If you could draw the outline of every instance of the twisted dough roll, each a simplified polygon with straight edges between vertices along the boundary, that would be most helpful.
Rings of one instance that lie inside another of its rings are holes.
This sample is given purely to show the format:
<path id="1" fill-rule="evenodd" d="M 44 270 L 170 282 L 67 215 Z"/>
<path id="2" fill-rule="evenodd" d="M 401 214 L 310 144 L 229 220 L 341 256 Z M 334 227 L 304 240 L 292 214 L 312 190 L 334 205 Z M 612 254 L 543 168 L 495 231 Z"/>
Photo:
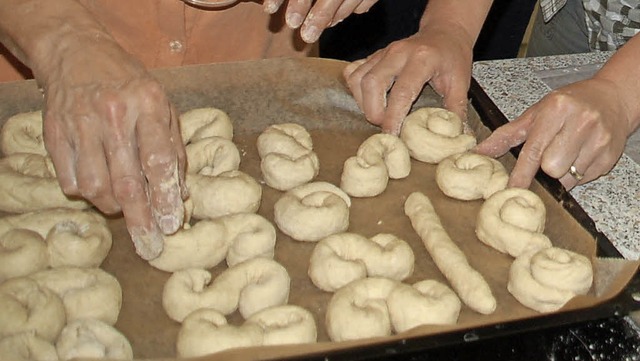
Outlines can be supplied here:
<path id="1" fill-rule="evenodd" d="M 61 360 L 69 360 L 77 358 L 107 358 L 117 360 L 133 360 L 133 352 L 130 344 L 126 337 L 116 329 L 110 325 L 95 319 L 81 319 L 70 322 L 62 331 L 56 343 L 56 349 Z"/>
<path id="2" fill-rule="evenodd" d="M 285 191 L 310 181 L 318 175 L 319 169 L 319 160 L 313 149 L 313 144 L 311 136 L 303 126 L 293 123 L 285 123 L 268 126 L 257 138 L 257 148 L 261 161 L 261 170 L 266 184 L 275 189 Z"/>
<path id="3" fill-rule="evenodd" d="M 351 203 L 350 197 L 339 188 L 328 182 L 314 182 L 301 185 L 286 192 L 274 205 L 274 221 L 282 232 L 299 241 L 315 242 L 332 234 L 345 231 L 349 224 L 349 210 Z"/>
<path id="4" fill-rule="evenodd" d="M 410 246 L 404 241 L 391 234 L 377 234 L 369 239 L 358 234 L 352 233 L 339 233 L 328 236 L 317 243 L 310 258 L 308 274 L 315 285 L 324 291 L 333 292 L 352 281 L 368 277 L 383 277 L 400 281 L 405 279 L 413 273 L 414 265 L 414 255 Z"/>
<path id="5" fill-rule="evenodd" d="M 58 208 L 84 209 L 92 206 L 84 200 L 68 198 L 62 191 L 57 181 L 53 164 L 49 158 L 38 154 L 17 153 L 0 159 L 0 211 L 15 213 L 29 212 L 43 209 Z"/>
<path id="6" fill-rule="evenodd" d="M 3 360 L 20 361 L 58 361 L 58 356 L 56 350 L 53 344 L 37 336 L 31 332 L 26 332 L 9 336 L 0 340 L 0 354 Z"/>
<path id="7" fill-rule="evenodd" d="M 200 174 L 206 176 L 216 176 L 225 172 L 238 169 L 240 162 L 240 154 L 235 144 L 230 140 L 219 137 L 208 137 L 191 143 L 185 146 L 185 150 L 188 162 L 187 169 L 187 174 Z"/>
<path id="8" fill-rule="evenodd" d="M 219 109 L 208 107 L 203 108 L 196 108 L 182 113 L 179 117 L 181 135 L 184 142 L 186 144 L 210 137 L 221 137 L 230 141 L 233 137 L 233 125 L 228 115 L 223 111 Z"/>
<path id="9" fill-rule="evenodd" d="M 266 219 L 258 214 L 250 213 L 241 213 L 208 220 L 200 220 L 192 227 L 183 229 L 171 236 L 166 236 L 164 248 L 160 256 L 148 262 L 153 266 L 163 271 L 172 272 L 189 268 L 212 268 L 226 258 L 228 266 L 232 266 L 248 259 L 258 257 L 273 258 L 276 239 L 276 232 L 274 226 Z"/>
<path id="10" fill-rule="evenodd" d="M 21 277 L 6 281 L 0 285 L 0 339 L 15 334 L 30 332 L 47 341 L 51 342 L 55 341 L 66 322 L 65 308 L 61 299 L 51 290 L 38 284 L 30 278 Z"/>
<path id="11" fill-rule="evenodd" d="M 585 295 L 591 287 L 593 280 L 592 264 L 587 257 L 568 250 L 555 247 L 526 252 L 516 258 L 512 264 L 509 275 L 508 290 L 523 305 L 539 312 L 551 312 L 559 309 L 571 299 L 577 295 Z"/>
<path id="12" fill-rule="evenodd" d="M 438 165 L 436 169 L 436 182 L 443 193 L 450 197 L 461 200 L 468 200 L 485 199 L 498 191 L 506 188 L 509 176 L 504 166 L 498 161 L 490 157 L 473 153 L 466 152 L 452 155 L 442 160 Z"/>
<path id="13" fill-rule="evenodd" d="M 112 235 L 103 216 L 93 212 L 65 209 L 53 209 L 0 218 L 0 277 L 0 281 L 7 278 L 27 275 L 36 271 L 51 267 L 73 266 L 78 267 L 98 267 L 106 257 L 112 245 Z"/>
<path id="14" fill-rule="evenodd" d="M 423 241 L 424 245 L 437 266 L 450 283 L 462 301 L 474 311 L 484 314 L 490 314 L 495 311 L 497 303 L 488 284 L 480 273 L 469 264 L 465 255 L 451 239 L 444 229 L 436 212 L 428 197 L 419 192 L 414 192 L 407 198 L 404 208 L 405 213 L 410 219 L 413 227 Z"/>
<path id="15" fill-rule="evenodd" d="M 37 154 L 45 156 L 48 154 L 44 145 L 42 111 L 34 111 L 17 114 L 7 119 L 0 131 L 0 142 L 2 154 L 6 156 L 16 153 L 26 153 Z"/>
<path id="16" fill-rule="evenodd" d="M 181 322 L 193 311 L 202 308 L 212 308 L 227 316 L 237 309 L 245 319 L 262 309 L 272 306 L 286 304 L 288 299 L 290 286 L 290 278 L 285 268 L 274 260 L 262 258 L 254 258 L 238 264 L 221 273 L 215 280 L 211 281 L 211 274 L 206 270 L 193 268 L 173 273 L 164 286 L 162 303 L 166 312 L 171 319 Z"/>
<path id="17" fill-rule="evenodd" d="M 327 308 L 325 321 L 328 334 L 332 341 L 342 341 L 391 335 L 392 331 L 399 333 L 420 325 L 435 324 L 456 324 L 461 305 L 459 300 L 455 293 L 446 286 L 436 281 L 430 280 L 418 283 L 413 287 L 400 282 L 384 278 L 364 278 L 350 283 L 336 291 L 332 297 Z"/>
<path id="18" fill-rule="evenodd" d="M 531 191 L 519 188 L 509 188 L 495 193 L 484 202 L 478 214 L 475 232 L 479 240 L 501 252 L 517 257 L 525 252 L 551 247 L 551 241 L 543 234 L 546 218 L 546 208 L 541 198 Z"/>
<path id="19" fill-rule="evenodd" d="M 116 324 L 122 303 L 122 291 L 119 283 L 115 277 L 100 268 L 85 268 L 63 267 L 38 272 L 28 277 L 33 280 L 41 287 L 49 289 L 57 295 L 62 301 L 66 315 L 67 322 L 85 318 L 97 319 L 111 325 Z"/>
<path id="20" fill-rule="evenodd" d="M 396 136 L 389 134 L 375 134 L 361 144 L 356 155 L 347 159 L 344 163 L 340 186 L 348 195 L 356 197 L 370 197 L 378 195 L 386 189 L 389 178 L 396 179 L 405 178 L 410 174 L 411 166 L 409 152 L 404 143 Z"/>
<path id="21" fill-rule="evenodd" d="M 438 163 L 445 158 L 451 155 L 461 153 L 470 149 L 476 145 L 476 140 L 474 136 L 469 134 L 464 134 L 464 125 L 462 120 L 454 113 L 442 108 L 432 108 L 426 107 L 414 111 L 407 116 L 403 123 L 400 136 L 408 148 L 411 156 L 420 161 L 432 164 Z"/>
<path id="22" fill-rule="evenodd" d="M 195 357 L 210 354 L 231 348 L 270 345 L 314 343 L 317 339 L 316 325 L 312 314 L 308 311 L 301 307 L 292 305 L 284 305 L 270 307 L 255 313 L 240 326 L 228 325 L 224 315 L 212 308 L 205 308 L 194 311 L 183 322 L 177 338 L 177 353 L 179 357 Z"/>

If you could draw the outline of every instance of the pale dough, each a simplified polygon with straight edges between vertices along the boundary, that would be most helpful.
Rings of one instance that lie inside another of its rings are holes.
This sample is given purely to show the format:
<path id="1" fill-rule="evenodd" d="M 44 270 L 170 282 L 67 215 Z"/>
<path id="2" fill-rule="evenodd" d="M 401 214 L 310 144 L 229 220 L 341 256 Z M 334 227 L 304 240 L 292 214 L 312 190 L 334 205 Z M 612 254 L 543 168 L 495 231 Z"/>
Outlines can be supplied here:
<path id="1" fill-rule="evenodd" d="M 474 311 L 484 314 L 490 314 L 494 312 L 497 306 L 497 302 L 488 284 L 482 275 L 470 265 L 464 253 L 451 239 L 444 228 L 429 198 L 420 192 L 414 192 L 406 199 L 404 208 L 405 214 L 410 218 L 412 226 L 421 238 L 424 245 L 438 268 L 447 279 L 462 301 Z"/>
<path id="2" fill-rule="evenodd" d="M 290 278 L 285 268 L 274 260 L 263 258 L 254 258 L 238 264 L 227 269 L 212 281 L 211 275 L 207 270 L 193 268 L 175 272 L 169 278 L 164 287 L 162 299 L 163 308 L 170 318 L 181 323 L 187 315 L 200 308 L 214 308 L 224 315 L 228 315 L 237 309 L 245 319 L 257 312 L 268 307 L 287 303 L 290 289 Z"/>
<path id="3" fill-rule="evenodd" d="M 280 197 L 274 205 L 274 221 L 281 231 L 296 240 L 314 242 L 335 233 L 344 232 L 349 226 L 349 210 L 351 203 L 349 196 L 339 188 L 328 182 L 312 182 L 293 188 Z"/>
<path id="4" fill-rule="evenodd" d="M 56 343 L 56 349 L 61 361 L 79 358 L 86 358 L 97 359 L 106 358 L 116 360 L 133 360 L 133 351 L 129 342 L 123 334 L 110 325 L 95 319 L 80 319 L 68 323 L 62 331 Z"/>
<path id="5" fill-rule="evenodd" d="M 461 304 L 455 293 L 445 285 L 433 280 L 422 281 L 413 286 L 385 278 L 373 277 L 354 281 L 341 288 L 334 293 L 327 307 L 325 322 L 328 335 L 332 341 L 343 341 L 391 335 L 392 331 L 400 333 L 421 325 L 438 324 L 456 324 Z"/>
<path id="6" fill-rule="evenodd" d="M 254 314 L 239 326 L 229 325 L 224 315 L 214 309 L 208 308 L 199 309 L 191 313 L 183 322 L 178 335 L 176 348 L 179 357 L 196 357 L 219 352 L 223 350 L 241 347 L 313 343 L 317 341 L 317 331 L 315 321 L 312 314 L 304 308 L 293 305 L 283 305 L 266 308 Z"/>
<path id="7" fill-rule="evenodd" d="M 409 176 L 411 165 L 409 151 L 403 141 L 396 136 L 389 134 L 374 134 L 361 144 L 355 156 L 348 158 L 344 163 L 340 187 L 349 195 L 355 197 L 372 197 L 380 194 L 386 189 L 389 179 L 401 179 Z"/>
<path id="8" fill-rule="evenodd" d="M 254 257 L 273 258 L 276 239 L 275 227 L 265 218 L 255 213 L 240 213 L 207 220 L 200 220 L 191 227 L 183 229 L 172 235 L 165 237 L 163 251 L 156 259 L 149 261 L 151 265 L 164 271 L 171 272 L 191 268 L 202 268 L 207 269 L 215 266 L 226 258 L 227 264 L 231 266 Z"/>
<path id="9" fill-rule="evenodd" d="M 540 197 L 530 190 L 518 188 L 509 188 L 504 190 L 496 192 L 483 203 L 478 213 L 475 232 L 479 240 L 501 252 L 507 253 L 513 257 L 517 257 L 525 252 L 551 247 L 551 241 L 543 233 L 546 220 L 546 208 Z"/>
<path id="10" fill-rule="evenodd" d="M 311 136 L 303 126 L 293 123 L 283 123 L 269 126 L 257 137 L 257 148 L 261 161 L 261 171 L 266 184 L 273 188 L 284 191 L 288 190 L 311 181 L 319 174 L 319 160 L 313 149 L 313 144 Z"/>
<path id="11" fill-rule="evenodd" d="M 470 149 L 476 145 L 476 140 L 473 135 L 464 133 L 464 125 L 462 120 L 454 113 L 442 108 L 425 107 L 416 110 L 410 113 L 404 120 L 400 136 L 405 143 L 412 157 L 425 163 L 436 164 L 451 155 L 461 153 Z"/>
<path id="12" fill-rule="evenodd" d="M 0 131 L 0 142 L 2 154 L 5 156 L 16 153 L 30 153 L 35 154 L 48 155 L 44 145 L 43 132 L 43 120 L 41 111 L 34 111 L 17 114 L 7 119 Z"/>
<path id="13" fill-rule="evenodd" d="M 208 107 L 204 108 L 196 108 L 182 113 L 179 117 L 181 135 L 184 142 L 186 144 L 210 137 L 221 137 L 230 141 L 233 137 L 233 125 L 227 113 L 219 109 Z"/>
<path id="14" fill-rule="evenodd" d="M 216 176 L 222 173 L 233 170 L 237 170 L 241 161 L 239 152 L 235 144 L 230 140 L 220 137 L 209 137 L 190 143 L 185 146 L 185 150 L 187 157 L 187 174 L 199 174 L 209 176 Z"/>
<path id="15" fill-rule="evenodd" d="M 485 199 L 498 191 L 506 188 L 508 182 L 509 176 L 504 166 L 498 161 L 490 157 L 468 152 L 451 155 L 444 159 L 437 165 L 436 172 L 436 181 L 441 191 L 446 195 L 452 198 L 460 200 L 468 200 Z"/>
<path id="16" fill-rule="evenodd" d="M 576 295 L 585 295 L 591 287 L 593 280 L 593 271 L 591 262 L 588 258 L 572 251 L 555 247 L 525 252 L 515 259 L 510 269 L 508 287 L 509 292 L 523 305 L 539 312 L 552 312 L 558 310 Z"/>
<path id="17" fill-rule="evenodd" d="M 0 159 L 0 211 L 15 213 L 24 213 L 43 209 L 58 208 L 84 209 L 92 206 L 83 199 L 72 199 L 63 194 L 56 177 L 53 164 L 48 157 L 36 154 L 16 153 Z"/>
<path id="18" fill-rule="evenodd" d="M 0 340 L 0 354 L 3 360 L 12 361 L 58 361 L 58 356 L 55 347 L 52 343 L 41 338 L 31 332 L 26 332 L 9 336 Z"/>
<path id="19" fill-rule="evenodd" d="M 310 257 L 308 273 L 314 285 L 325 291 L 333 292 L 352 281 L 368 277 L 383 277 L 401 281 L 411 275 L 414 269 L 414 255 L 410 246 L 404 241 L 391 234 L 380 233 L 370 238 L 354 233 L 339 233 L 328 236 L 317 243 Z"/>
<path id="20" fill-rule="evenodd" d="M 0 236 L 0 283 L 7 279 L 19 277 L 27 275 L 46 268 L 49 266 L 49 261 L 46 242 L 39 234 L 33 231 L 22 228 L 9 230 Z"/>

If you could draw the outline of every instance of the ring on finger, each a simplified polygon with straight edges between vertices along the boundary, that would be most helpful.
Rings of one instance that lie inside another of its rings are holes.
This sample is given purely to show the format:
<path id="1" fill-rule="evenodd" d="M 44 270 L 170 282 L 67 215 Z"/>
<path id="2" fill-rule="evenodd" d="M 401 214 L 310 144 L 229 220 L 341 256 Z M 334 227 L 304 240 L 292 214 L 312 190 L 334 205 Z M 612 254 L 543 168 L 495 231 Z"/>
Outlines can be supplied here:
<path id="1" fill-rule="evenodd" d="M 571 165 L 568 172 L 572 177 L 578 181 L 581 181 L 584 177 L 584 175 L 578 171 L 575 165 Z"/>

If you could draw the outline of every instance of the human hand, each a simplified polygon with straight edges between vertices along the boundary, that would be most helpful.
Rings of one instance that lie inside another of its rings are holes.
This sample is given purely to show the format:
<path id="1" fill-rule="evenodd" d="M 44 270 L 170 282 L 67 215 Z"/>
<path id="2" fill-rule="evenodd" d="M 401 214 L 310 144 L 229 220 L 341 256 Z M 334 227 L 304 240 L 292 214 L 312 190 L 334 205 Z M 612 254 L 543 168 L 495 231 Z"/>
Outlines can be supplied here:
<path id="1" fill-rule="evenodd" d="M 51 54 L 51 64 L 39 64 L 40 82 L 45 90 L 44 131 L 45 145 L 53 160 L 60 185 L 66 195 L 85 197 L 104 213 L 110 214 L 122 211 L 129 232 L 139 255 L 145 259 L 154 259 L 162 250 L 164 234 L 171 234 L 179 229 L 183 221 L 183 198 L 187 195 L 184 181 L 185 155 L 179 129 L 177 114 L 161 86 L 144 68 L 139 62 L 119 48 L 113 40 L 93 37 L 86 43 L 83 36 L 74 36 L 74 47 L 60 46 L 61 54 Z"/>
<path id="2" fill-rule="evenodd" d="M 623 153 L 626 140 L 634 129 L 616 85 L 610 81 L 593 78 L 572 84 L 551 92 L 513 121 L 495 130 L 491 136 L 476 146 L 476 152 L 494 157 L 501 156 L 511 148 L 524 143 L 515 166 L 511 173 L 509 186 L 527 188 L 529 187 L 538 169 L 555 178 L 568 190 L 579 184 L 587 183 L 609 172 Z"/>
<path id="3" fill-rule="evenodd" d="M 343 72 L 349 88 L 368 121 L 382 127 L 383 131 L 399 135 L 403 120 L 409 112 L 413 103 L 421 92 L 425 84 L 429 82 L 436 92 L 443 96 L 444 106 L 465 120 L 467 115 L 467 92 L 470 84 L 472 60 L 472 49 L 474 40 L 468 34 L 453 26 L 425 26 L 416 34 L 408 38 L 394 42 L 365 59 L 356 61 L 346 66 Z"/>
<path id="4" fill-rule="evenodd" d="M 353 13 L 361 14 L 367 12 L 378 0 L 290 0 L 287 5 L 285 19 L 288 26 L 293 29 L 300 28 L 301 36 L 304 41 L 308 43 L 312 43 L 317 41 L 324 30 L 337 24 Z M 263 7 L 267 13 L 274 14 L 281 6 L 285 0 L 264 0 Z"/>

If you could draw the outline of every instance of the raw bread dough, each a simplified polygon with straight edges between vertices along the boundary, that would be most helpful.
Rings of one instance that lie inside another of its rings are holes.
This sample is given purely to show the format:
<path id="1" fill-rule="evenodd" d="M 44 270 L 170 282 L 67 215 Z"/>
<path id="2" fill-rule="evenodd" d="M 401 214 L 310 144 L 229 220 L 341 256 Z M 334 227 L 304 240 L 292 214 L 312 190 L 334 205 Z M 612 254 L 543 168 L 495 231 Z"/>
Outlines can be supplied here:
<path id="1" fill-rule="evenodd" d="M 413 287 L 403 283 L 385 278 L 372 277 L 354 281 L 336 291 L 332 297 L 327 307 L 325 323 L 328 335 L 332 341 L 343 341 L 391 335 L 392 331 L 399 333 L 420 325 L 435 324 L 456 324 L 461 305 L 459 300 L 455 293 L 445 285 L 432 280 L 420 282 Z"/>
<path id="2" fill-rule="evenodd" d="M 479 211 L 476 224 L 476 234 L 479 240 L 501 252 L 509 254 L 513 257 L 517 257 L 525 252 L 551 247 L 551 242 L 543 233 L 546 220 L 546 208 L 541 198 L 530 190 L 518 188 L 509 188 L 495 193 L 484 202 Z"/>
<path id="3" fill-rule="evenodd" d="M 261 171 L 266 184 L 273 188 L 284 191 L 288 190 L 311 181 L 319 174 L 319 160 L 313 149 L 313 144 L 311 136 L 303 126 L 293 123 L 283 123 L 269 126 L 257 137 L 257 148 L 261 161 Z"/>
<path id="4" fill-rule="evenodd" d="M 233 126 L 230 118 L 224 111 L 215 108 L 207 107 L 205 108 L 196 108 L 182 113 L 179 117 L 181 135 L 185 144 L 195 142 L 210 137 L 221 137 L 230 141 L 233 137 Z"/>
<path id="5" fill-rule="evenodd" d="M 443 193 L 450 197 L 460 200 L 468 200 L 485 199 L 498 191 L 506 188 L 508 182 L 509 176 L 504 166 L 498 161 L 488 156 L 467 152 L 452 155 L 442 160 L 438 165 L 436 169 L 436 182 Z"/>
<path id="6" fill-rule="evenodd" d="M 25 229 L 12 229 L 0 235 L 0 283 L 8 279 L 24 276 L 49 267 L 49 261 L 46 243 L 40 235 L 33 231 Z"/>
<path id="7" fill-rule="evenodd" d="M 288 191 L 278 199 L 274 205 L 274 221 L 281 231 L 296 240 L 314 242 L 333 234 L 345 231 L 349 224 L 349 210 L 351 203 L 349 196 L 339 188 L 328 182 L 314 182 L 301 185 Z"/>
<path id="8" fill-rule="evenodd" d="M 116 360 L 133 360 L 133 354 L 132 348 L 125 336 L 112 326 L 96 319 L 80 319 L 71 322 L 63 329 L 56 343 L 56 349 L 61 360 L 69 360 L 77 358 L 94 358 L 98 359 L 105 358 Z"/>
<path id="9" fill-rule="evenodd" d="M 15 213 L 29 212 L 43 209 L 58 208 L 84 209 L 92 206 L 83 199 L 72 199 L 63 194 L 56 177 L 53 164 L 48 157 L 36 154 L 16 153 L 0 159 L 0 211 Z"/>
<path id="10" fill-rule="evenodd" d="M 585 295 L 591 287 L 593 280 L 593 271 L 591 262 L 588 258 L 572 251 L 555 247 L 525 252 L 515 259 L 510 269 L 508 287 L 509 292 L 523 305 L 539 312 L 552 312 L 558 310 L 576 295 Z"/>
<path id="11" fill-rule="evenodd" d="M 21 277 L 8 280 L 0 285 L 0 339 L 15 334 L 26 332 L 32 332 L 39 337 L 50 342 L 55 341 L 66 322 L 65 308 L 61 299 L 51 290 L 40 285 L 30 278 Z"/>
<path id="12" fill-rule="evenodd" d="M 7 119 L 0 131 L 0 142 L 2 154 L 4 156 L 16 153 L 29 153 L 42 155 L 44 156 L 48 154 L 44 145 L 42 111 L 34 111 L 32 112 L 19 113 Z"/>
<path id="13" fill-rule="evenodd" d="M 389 179 L 399 179 L 407 177 L 410 173 L 411 167 L 409 151 L 403 141 L 396 136 L 389 134 L 374 134 L 361 144 L 356 155 L 347 159 L 344 163 L 340 187 L 349 195 L 355 197 L 371 197 L 379 195 L 386 189 Z"/>
<path id="14" fill-rule="evenodd" d="M 160 256 L 148 262 L 153 266 L 164 271 L 173 272 L 190 268 L 202 268 L 207 269 L 215 266 L 226 258 L 227 264 L 231 266 L 254 257 L 273 258 L 276 239 L 276 232 L 274 226 L 265 218 L 255 213 L 241 213 L 208 220 L 199 220 L 194 226 L 183 229 L 173 235 L 165 237 L 164 248 Z"/>
<path id="15" fill-rule="evenodd" d="M 199 309 L 191 313 L 183 322 L 177 338 L 177 353 L 179 357 L 197 357 L 233 348 L 256 346 L 313 343 L 317 341 L 317 334 L 316 325 L 312 314 L 303 308 L 295 305 L 283 305 L 266 308 L 254 314 L 240 326 L 228 325 L 224 315 L 214 309 L 208 308 Z"/>
<path id="16" fill-rule="evenodd" d="M 424 245 L 438 268 L 447 279 L 462 301 L 474 311 L 484 314 L 491 314 L 496 310 L 497 302 L 488 284 L 481 274 L 469 264 L 465 255 L 451 239 L 442 225 L 438 215 L 427 196 L 419 192 L 414 192 L 406 199 L 404 209 L 405 213 L 410 219 L 413 227 L 423 241 Z"/>
<path id="17" fill-rule="evenodd" d="M 192 174 L 199 174 L 207 176 L 216 176 L 222 173 L 233 170 L 237 170 L 241 161 L 239 152 L 235 144 L 230 140 L 219 137 L 208 137 L 191 143 L 185 146 L 185 150 L 188 162 L 186 171 L 187 175 Z"/>
<path id="18" fill-rule="evenodd" d="M 448 156 L 464 152 L 470 149 L 476 145 L 476 140 L 473 135 L 464 133 L 464 125 L 462 120 L 454 113 L 442 108 L 436 108 L 426 107 L 415 110 L 406 117 L 403 123 L 400 136 L 407 146 L 412 157 L 420 161 L 432 164 L 436 164 Z"/>
<path id="19" fill-rule="evenodd" d="M 30 332 L 21 333 L 9 336 L 0 340 L 0 353 L 2 360 L 11 361 L 58 361 L 58 356 L 55 348 L 52 343 L 41 338 Z"/>
<path id="20" fill-rule="evenodd" d="M 361 235 L 353 233 L 339 233 L 328 236 L 317 243 L 310 257 L 308 273 L 314 285 L 325 291 L 333 292 L 352 281 L 368 277 L 383 277 L 400 281 L 408 277 L 413 273 L 414 265 L 414 255 L 410 246 L 404 241 L 391 234 L 377 234 L 369 239 Z"/>
<path id="21" fill-rule="evenodd" d="M 254 258 L 238 264 L 222 272 L 215 280 L 211 281 L 211 275 L 207 270 L 192 268 L 173 273 L 164 286 L 162 302 L 164 309 L 170 318 L 181 323 L 191 312 L 201 308 L 214 308 L 226 316 L 237 309 L 245 319 L 265 308 L 272 306 L 286 304 L 288 300 L 290 285 L 290 278 L 285 268 L 274 260 L 263 258 Z"/>
<path id="22" fill-rule="evenodd" d="M 49 289 L 53 292 L 62 300 L 66 314 L 67 322 L 87 318 L 97 319 L 111 325 L 116 324 L 122 303 L 122 292 L 119 282 L 114 276 L 99 268 L 85 268 L 63 267 L 38 272 L 27 277 L 36 282 L 41 287 Z"/>

